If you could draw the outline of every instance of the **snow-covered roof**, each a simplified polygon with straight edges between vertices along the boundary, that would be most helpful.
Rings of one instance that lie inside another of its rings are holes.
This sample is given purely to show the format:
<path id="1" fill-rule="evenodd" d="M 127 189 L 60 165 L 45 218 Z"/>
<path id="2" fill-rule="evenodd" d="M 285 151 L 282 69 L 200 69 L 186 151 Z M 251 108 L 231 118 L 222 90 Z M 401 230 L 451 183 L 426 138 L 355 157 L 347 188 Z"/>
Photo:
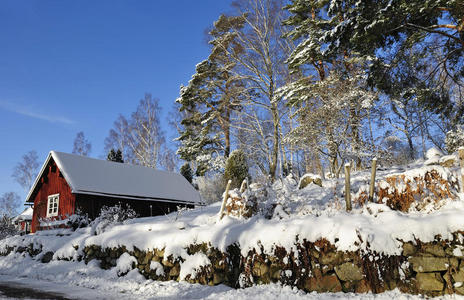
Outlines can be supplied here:
<path id="1" fill-rule="evenodd" d="M 28 207 L 20 214 L 13 219 L 14 222 L 18 221 L 27 220 L 32 220 L 33 210 L 33 208 L 32 207 Z"/>
<path id="2" fill-rule="evenodd" d="M 36 188 L 42 174 L 52 157 L 62 174 L 69 185 L 72 193 L 79 194 L 85 194 L 134 199 L 147 200 L 157 200 L 169 202 L 178 202 L 190 204 L 200 204 L 201 200 L 199 193 L 193 187 L 181 174 L 158 170 L 152 168 L 140 166 L 95 159 L 83 156 L 54 151 L 51 151 L 48 156 L 27 197 L 26 202 L 33 202 L 32 195 Z"/>

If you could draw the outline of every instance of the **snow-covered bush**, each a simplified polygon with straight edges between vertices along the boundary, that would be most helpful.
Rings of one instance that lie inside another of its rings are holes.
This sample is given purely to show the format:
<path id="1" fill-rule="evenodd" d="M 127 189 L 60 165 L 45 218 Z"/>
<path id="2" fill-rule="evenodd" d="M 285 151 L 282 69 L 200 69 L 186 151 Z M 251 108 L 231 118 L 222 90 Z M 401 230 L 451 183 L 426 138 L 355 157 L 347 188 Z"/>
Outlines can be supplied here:
<path id="1" fill-rule="evenodd" d="M 248 177 L 248 166 L 245 154 L 242 150 L 239 149 L 232 152 L 227 160 L 224 173 L 224 179 L 226 183 L 229 179 L 232 181 L 231 185 L 231 189 L 236 188 L 240 188 L 242 181 Z"/>
<path id="2" fill-rule="evenodd" d="M 222 195 L 225 188 L 224 183 L 222 178 L 219 174 L 216 176 L 202 176 L 194 178 L 194 185 L 198 187 L 198 190 L 203 200 L 206 204 L 210 204 L 222 200 Z"/>
<path id="3" fill-rule="evenodd" d="M 19 232 L 17 228 L 12 224 L 11 219 L 5 216 L 0 218 L 0 240 L 13 235 L 19 234 Z"/>
<path id="4" fill-rule="evenodd" d="M 214 155 L 214 153 L 212 153 L 208 154 L 198 155 L 196 158 L 197 168 L 196 172 L 196 176 L 203 176 L 207 173 L 214 172 L 222 172 L 225 164 L 224 157 L 220 155 Z"/>
<path id="5" fill-rule="evenodd" d="M 123 276 L 129 272 L 130 271 L 134 269 L 137 263 L 137 259 L 129 254 L 127 253 L 123 253 L 118 259 L 116 263 L 116 265 L 113 269 L 112 272 L 116 273 L 117 276 Z"/>
<path id="6" fill-rule="evenodd" d="M 455 130 L 451 130 L 447 132 L 445 140 L 446 150 L 450 153 L 454 153 L 459 147 L 463 147 L 464 145 L 464 125 L 460 125 L 462 126 L 458 126 Z"/>
<path id="7" fill-rule="evenodd" d="M 88 226 L 90 222 L 88 216 L 88 214 L 84 213 L 79 209 L 77 209 L 76 213 L 68 217 L 66 225 L 74 230 L 76 230 L 76 229 Z"/>
<path id="8" fill-rule="evenodd" d="M 92 229 L 91 230 L 92 234 L 97 235 L 102 233 L 109 227 L 114 225 L 121 224 L 126 220 L 136 218 L 137 216 L 136 212 L 127 205 L 123 206 L 119 203 L 116 205 L 111 207 L 105 206 L 102 207 L 100 214 L 95 220 L 91 222 Z"/>

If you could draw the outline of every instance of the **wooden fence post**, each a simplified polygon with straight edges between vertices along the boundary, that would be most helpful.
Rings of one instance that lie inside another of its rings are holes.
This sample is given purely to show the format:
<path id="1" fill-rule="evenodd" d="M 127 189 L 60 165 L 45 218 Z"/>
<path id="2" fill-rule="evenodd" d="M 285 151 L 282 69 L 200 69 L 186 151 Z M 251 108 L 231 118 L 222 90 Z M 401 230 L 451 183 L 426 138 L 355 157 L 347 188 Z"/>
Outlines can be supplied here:
<path id="1" fill-rule="evenodd" d="M 221 220 L 224 214 L 224 211 L 227 199 L 228 199 L 228 195 L 230 187 L 232 181 L 230 180 L 229 180 L 226 187 L 225 193 L 224 195 L 222 204 L 220 210 L 219 216 L 219 220 Z"/>
<path id="2" fill-rule="evenodd" d="M 375 156 L 372 161 L 371 178 L 369 190 L 369 194 L 368 199 L 369 202 L 373 202 L 374 194 L 375 179 L 376 175 L 376 169 L 377 159 Z"/>
<path id="3" fill-rule="evenodd" d="M 240 189 L 240 193 L 246 192 L 244 191 L 248 188 L 247 179 L 244 179 L 242 182 Z"/>
<path id="4" fill-rule="evenodd" d="M 345 195 L 346 207 L 346 211 L 350 211 L 352 210 L 351 199 L 350 179 L 350 163 L 346 163 L 345 166 Z"/>
<path id="5" fill-rule="evenodd" d="M 460 158 L 461 175 L 461 184 L 462 182 L 461 188 L 461 192 L 464 192 L 464 147 L 460 147 L 458 150 L 459 160 Z"/>

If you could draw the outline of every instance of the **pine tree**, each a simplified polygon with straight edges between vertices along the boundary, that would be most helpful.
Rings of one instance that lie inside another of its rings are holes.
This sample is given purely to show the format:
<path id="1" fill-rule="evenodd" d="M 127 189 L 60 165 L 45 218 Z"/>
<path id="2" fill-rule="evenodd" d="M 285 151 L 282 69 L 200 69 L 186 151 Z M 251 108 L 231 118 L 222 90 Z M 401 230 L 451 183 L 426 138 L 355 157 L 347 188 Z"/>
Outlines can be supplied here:
<path id="1" fill-rule="evenodd" d="M 412 53 L 406 54 L 409 50 L 415 50 L 411 58 L 417 62 L 407 66 L 420 75 L 419 81 L 409 82 L 404 80 L 414 91 L 416 100 L 432 111 L 443 113 L 454 125 L 462 122 L 464 107 L 462 96 L 458 95 L 453 99 L 445 85 L 450 84 L 453 90 L 463 85 L 464 63 L 464 37 L 462 33 L 462 0 L 400 0 L 360 1 L 350 0 L 336 1 L 314 0 L 294 0 L 286 8 L 293 15 L 284 22 L 294 28 L 290 35 L 300 42 L 288 60 L 290 67 L 298 69 L 306 65 L 317 65 L 324 61 L 326 67 L 334 58 L 343 57 L 347 61 L 361 58 L 368 61 L 369 84 L 390 95 L 391 89 L 388 79 L 393 78 L 405 69 L 398 57 L 407 57 Z"/>
<path id="2" fill-rule="evenodd" d="M 447 132 L 445 141 L 446 145 L 446 149 L 450 154 L 455 152 L 458 148 L 463 147 L 464 147 L 464 126 L 462 125 L 457 127 L 455 130 L 451 130 Z"/>
<path id="3" fill-rule="evenodd" d="M 192 170 L 189 163 L 185 163 L 180 169 L 180 174 L 186 178 L 191 184 L 193 180 L 193 178 Z"/>
<path id="4" fill-rule="evenodd" d="M 107 160 L 110 161 L 122 163 L 124 163 L 123 156 L 122 158 L 122 153 L 120 149 L 116 149 L 118 150 L 116 152 L 114 149 L 113 147 L 109 152 L 107 156 Z"/>
<path id="5" fill-rule="evenodd" d="M 243 180 L 249 177 L 248 170 L 248 166 L 245 153 L 241 150 L 234 150 L 231 154 L 226 163 L 224 177 L 225 182 L 231 179 L 231 188 L 239 188 Z"/>
<path id="6" fill-rule="evenodd" d="M 239 18 L 228 18 L 222 15 L 209 33 L 211 49 L 211 53 L 207 59 L 197 64 L 195 73 L 187 86 L 181 87 L 180 96 L 176 101 L 180 104 L 180 110 L 185 116 L 181 123 L 183 127 L 177 139 L 181 144 L 177 152 L 181 159 L 197 163 L 196 174 L 201 177 L 207 170 L 215 168 L 215 162 L 229 156 L 231 144 L 231 116 L 234 110 L 240 109 L 240 100 L 243 94 L 243 85 L 240 78 L 232 73 L 235 66 L 224 49 L 236 49 L 230 51 L 240 51 L 236 46 L 234 35 L 230 33 L 231 28 L 241 27 L 244 21 Z"/>

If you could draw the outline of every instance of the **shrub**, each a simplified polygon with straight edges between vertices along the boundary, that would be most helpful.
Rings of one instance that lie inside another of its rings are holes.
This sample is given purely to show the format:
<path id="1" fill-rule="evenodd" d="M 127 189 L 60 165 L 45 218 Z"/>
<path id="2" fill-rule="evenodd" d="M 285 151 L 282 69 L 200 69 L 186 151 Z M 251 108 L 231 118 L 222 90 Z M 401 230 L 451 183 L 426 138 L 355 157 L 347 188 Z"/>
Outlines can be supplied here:
<path id="1" fill-rule="evenodd" d="M 90 222 L 89 221 L 88 214 L 84 214 L 80 209 L 77 209 L 76 213 L 68 217 L 66 225 L 74 230 L 76 230 L 76 229 L 88 226 Z"/>
<path id="2" fill-rule="evenodd" d="M 195 177 L 194 184 L 197 188 L 203 200 L 208 204 L 223 200 L 222 199 L 222 195 L 224 191 L 224 183 L 221 176 L 208 177 L 204 176 Z"/>
<path id="3" fill-rule="evenodd" d="M 136 212 L 131 208 L 127 205 L 122 206 L 120 202 L 116 205 L 111 207 L 105 206 L 102 207 L 100 214 L 95 220 L 91 222 L 92 230 L 91 228 L 91 233 L 95 235 L 101 234 L 107 230 L 107 228 L 115 225 L 122 224 L 125 220 L 136 218 L 137 216 Z"/>
<path id="4" fill-rule="evenodd" d="M 464 125 L 460 126 L 459 126 L 454 130 L 448 131 L 446 135 L 445 141 L 446 149 L 449 153 L 454 153 L 459 147 L 463 147 L 464 145 Z"/>
<path id="5" fill-rule="evenodd" d="M 236 188 L 240 188 L 242 181 L 248 177 L 248 167 L 245 154 L 242 150 L 234 150 L 230 155 L 226 163 L 224 175 L 224 181 L 232 180 L 231 189 Z"/>
<path id="6" fill-rule="evenodd" d="M 19 232 L 17 228 L 12 224 L 11 219 L 5 216 L 1 217 L 0 218 L 0 240 L 10 236 L 19 234 Z"/>

